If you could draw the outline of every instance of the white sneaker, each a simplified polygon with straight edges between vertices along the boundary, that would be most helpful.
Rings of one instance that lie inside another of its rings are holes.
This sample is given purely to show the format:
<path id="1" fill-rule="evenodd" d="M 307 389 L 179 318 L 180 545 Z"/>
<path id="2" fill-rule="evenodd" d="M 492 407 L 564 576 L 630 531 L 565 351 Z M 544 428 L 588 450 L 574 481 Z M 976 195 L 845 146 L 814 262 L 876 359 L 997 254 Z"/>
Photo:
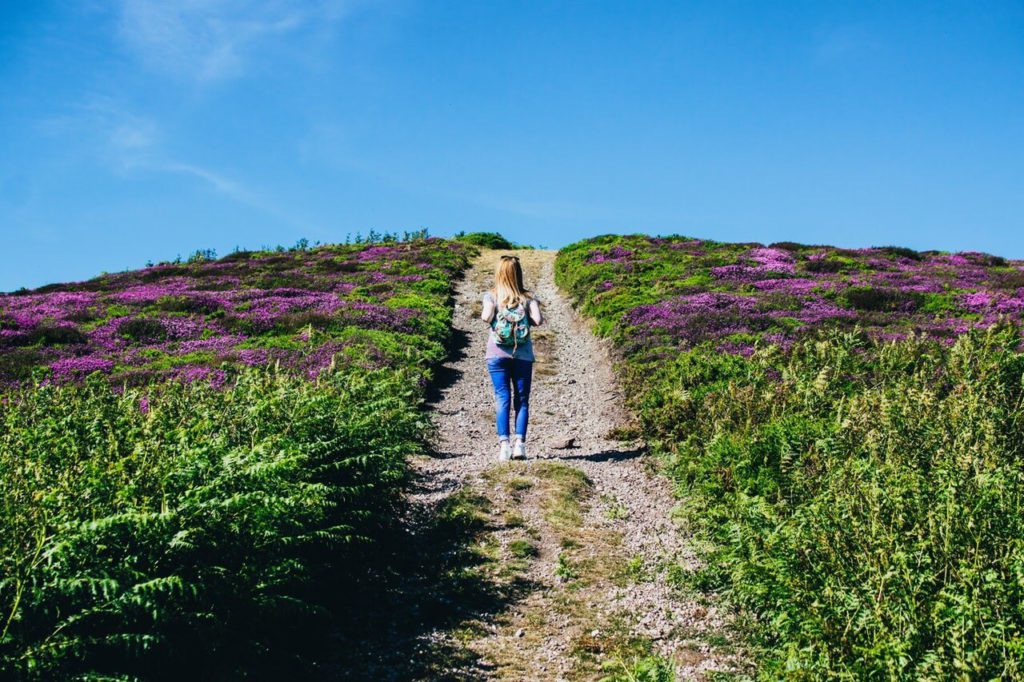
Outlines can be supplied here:
<path id="1" fill-rule="evenodd" d="M 514 445 L 512 451 L 512 458 L 526 459 L 526 451 L 525 444 L 522 440 L 517 440 Z"/>
<path id="2" fill-rule="evenodd" d="M 498 458 L 499 461 L 503 462 L 508 461 L 511 457 L 512 452 L 508 441 L 503 439 L 500 443 L 500 448 Z"/>

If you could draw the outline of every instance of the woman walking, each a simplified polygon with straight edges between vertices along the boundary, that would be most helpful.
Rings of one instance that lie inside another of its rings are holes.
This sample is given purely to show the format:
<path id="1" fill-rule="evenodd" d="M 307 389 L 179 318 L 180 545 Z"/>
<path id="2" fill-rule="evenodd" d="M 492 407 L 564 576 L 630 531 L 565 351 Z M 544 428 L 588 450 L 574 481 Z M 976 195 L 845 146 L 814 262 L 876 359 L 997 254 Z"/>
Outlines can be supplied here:
<path id="1" fill-rule="evenodd" d="M 518 256 L 501 256 L 495 271 L 494 288 L 484 295 L 481 319 L 491 325 L 486 352 L 487 367 L 494 386 L 496 407 L 496 417 L 500 461 L 526 457 L 525 445 L 528 421 L 528 410 L 534 358 L 530 328 L 544 323 L 539 304 L 524 287 L 522 271 Z M 515 410 L 515 440 L 510 446 L 510 404 Z"/>

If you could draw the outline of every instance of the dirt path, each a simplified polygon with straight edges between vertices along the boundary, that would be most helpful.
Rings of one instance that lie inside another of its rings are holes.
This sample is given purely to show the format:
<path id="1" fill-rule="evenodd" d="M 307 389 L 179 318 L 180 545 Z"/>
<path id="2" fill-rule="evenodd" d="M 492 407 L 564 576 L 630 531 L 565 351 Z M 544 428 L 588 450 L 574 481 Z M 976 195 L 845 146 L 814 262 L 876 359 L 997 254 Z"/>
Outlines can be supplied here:
<path id="1" fill-rule="evenodd" d="M 423 588 L 435 591 L 433 609 L 450 603 L 446 616 L 416 635 L 415 655 L 423 660 L 413 677 L 472 679 L 557 680 L 596 679 L 656 655 L 675 664 L 678 679 L 701 679 L 708 670 L 729 670 L 734 664 L 723 620 L 714 605 L 679 589 L 678 573 L 693 566 L 694 558 L 684 533 L 671 521 L 674 502 L 666 481 L 646 470 L 641 444 L 615 440 L 627 424 L 605 346 L 591 334 L 553 282 L 554 251 L 520 251 L 527 281 L 542 304 L 547 324 L 534 330 L 537 351 L 527 460 L 501 464 L 496 461 L 492 393 L 483 357 L 487 326 L 478 320 L 481 293 L 488 287 L 496 252 L 485 252 L 459 287 L 454 322 L 465 349 L 447 368 L 449 379 L 433 406 L 437 427 L 436 456 L 415 460 L 418 482 L 411 501 L 422 518 L 437 516 L 458 524 L 465 550 L 458 561 L 444 553 L 432 562 L 443 564 L 435 577 L 448 585 Z M 572 448 L 560 447 L 571 437 Z"/>

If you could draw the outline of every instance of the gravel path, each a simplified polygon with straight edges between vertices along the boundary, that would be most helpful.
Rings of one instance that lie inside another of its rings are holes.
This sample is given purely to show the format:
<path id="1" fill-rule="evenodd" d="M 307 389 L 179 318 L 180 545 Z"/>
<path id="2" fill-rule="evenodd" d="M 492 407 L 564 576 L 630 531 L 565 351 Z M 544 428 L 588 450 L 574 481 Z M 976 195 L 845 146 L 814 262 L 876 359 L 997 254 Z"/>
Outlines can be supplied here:
<path id="1" fill-rule="evenodd" d="M 538 552 L 525 571 L 525 583 L 533 587 L 502 614 L 489 616 L 480 636 L 459 641 L 487 663 L 476 674 L 493 679 L 579 679 L 580 642 L 599 634 L 604 622 L 624 622 L 659 653 L 675 662 L 679 679 L 700 679 L 708 670 L 729 670 L 737 666 L 732 648 L 724 645 L 727 620 L 707 599 L 688 596 L 668 584 L 673 567 L 693 568 L 696 560 L 685 532 L 671 520 L 675 502 L 666 479 L 649 472 L 641 444 L 616 441 L 610 432 L 628 424 L 606 345 L 594 336 L 553 282 L 554 251 L 519 251 L 528 285 L 542 304 L 546 324 L 534 331 L 538 357 L 535 367 L 527 461 L 513 463 L 514 472 L 529 476 L 531 469 L 558 462 L 584 472 L 591 490 L 577 535 L 593 546 L 577 548 L 574 555 L 596 560 L 613 555 L 629 561 L 635 580 L 616 580 L 612 575 L 577 585 L 570 595 L 582 609 L 556 608 L 566 589 L 557 567 L 566 541 L 546 525 L 541 495 L 504 496 L 496 482 L 496 439 L 494 435 L 492 390 L 483 357 L 487 328 L 479 319 L 481 293 L 489 287 L 497 252 L 484 252 L 461 284 L 455 304 L 454 325 L 466 342 L 464 352 L 445 368 L 450 379 L 433 404 L 434 419 L 439 428 L 436 456 L 414 461 L 419 483 L 410 501 L 419 508 L 431 508 L 455 492 L 466 488 L 492 493 L 499 503 L 512 506 L 535 531 Z M 436 632 L 431 637 L 455 641 L 450 633 Z M 498 541 L 506 545 L 510 536 L 498 530 Z M 528 638 L 531 622 L 540 635 Z"/>

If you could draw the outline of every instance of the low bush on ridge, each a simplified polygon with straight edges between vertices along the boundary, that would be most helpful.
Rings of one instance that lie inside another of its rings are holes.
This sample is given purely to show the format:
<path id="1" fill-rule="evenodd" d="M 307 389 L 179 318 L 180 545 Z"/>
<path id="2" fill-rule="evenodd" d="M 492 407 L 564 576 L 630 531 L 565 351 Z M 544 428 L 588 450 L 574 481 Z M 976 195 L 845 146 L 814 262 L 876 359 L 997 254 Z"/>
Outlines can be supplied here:
<path id="1" fill-rule="evenodd" d="M 441 240 L 331 247 L 296 253 L 242 254 L 218 261 L 226 267 L 208 271 L 209 261 L 167 265 L 0 299 L 8 321 L 0 361 L 15 355 L 32 370 L 0 397 L 0 677 L 7 679 L 278 679 L 313 670 L 328 649 L 330 633 L 359 619 L 351 601 L 373 590 L 373 571 L 380 571 L 377 543 L 396 518 L 408 455 L 422 451 L 427 422 L 420 409 L 424 388 L 449 339 L 453 280 L 466 265 L 473 249 Z M 49 327 L 79 330 L 72 349 L 56 345 L 33 331 Z M 258 361 L 246 362 L 248 349 L 266 349 Z M 61 303 L 89 292 L 81 308 Z M 206 306 L 203 291 L 217 291 L 215 303 Z M 201 354 L 189 343 L 213 341 Z M 75 363 L 76 372 L 60 372 L 61 363 Z"/>
<path id="2" fill-rule="evenodd" d="M 501 234 L 493 232 L 477 232 L 467 233 L 461 232 L 454 236 L 455 240 L 481 247 L 493 249 L 512 249 L 517 247 Z"/>
<path id="3" fill-rule="evenodd" d="M 977 254 L 912 254 L 893 248 L 852 251 L 790 245 L 768 258 L 763 247 L 632 236 L 591 239 L 563 249 L 556 264 L 558 278 L 622 352 L 621 375 L 645 434 L 712 545 L 700 580 L 726 592 L 760 619 L 760 638 L 769 655 L 759 657 L 762 677 L 878 679 L 1009 679 L 1024 676 L 1024 359 L 1020 353 L 1019 307 L 1024 291 L 1005 286 L 1021 273 L 1020 264 Z M 895 279 L 906 280 L 914 305 L 897 295 L 846 294 L 866 288 L 893 289 Z M 805 268 L 823 259 L 843 263 L 843 267 Z M 769 292 L 782 290 L 789 298 L 769 298 Z"/>
<path id="4" fill-rule="evenodd" d="M 453 237 L 454 240 L 480 247 L 499 250 L 526 249 L 533 249 L 536 247 L 529 245 L 517 244 L 512 242 L 499 233 L 493 232 L 474 232 L 470 233 L 460 232 Z"/>

